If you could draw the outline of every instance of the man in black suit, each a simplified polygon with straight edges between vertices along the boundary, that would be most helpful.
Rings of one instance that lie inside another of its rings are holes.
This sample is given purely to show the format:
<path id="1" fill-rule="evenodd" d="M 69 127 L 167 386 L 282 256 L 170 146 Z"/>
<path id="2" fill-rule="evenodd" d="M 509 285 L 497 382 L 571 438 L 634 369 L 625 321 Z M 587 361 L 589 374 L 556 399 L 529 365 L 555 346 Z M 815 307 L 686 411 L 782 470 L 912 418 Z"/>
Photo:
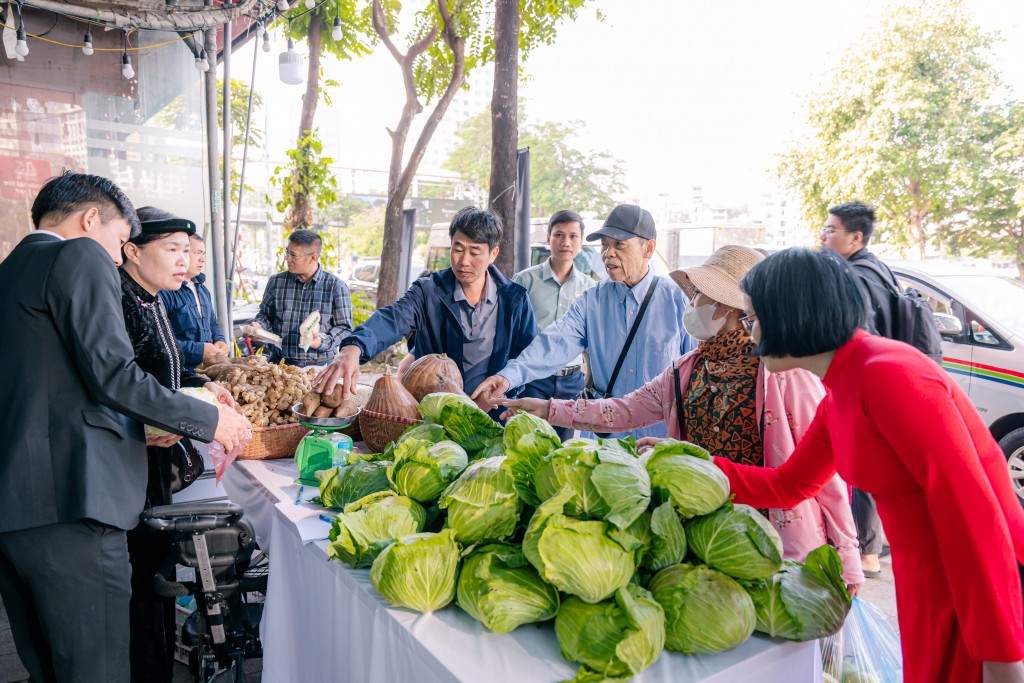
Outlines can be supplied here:
<path id="1" fill-rule="evenodd" d="M 215 439 L 231 449 L 248 428 L 245 419 L 226 406 L 216 407 L 168 390 L 136 365 L 122 315 L 120 283 L 116 267 L 121 261 L 121 247 L 139 227 L 132 204 L 111 181 L 95 176 L 67 172 L 45 184 L 33 204 L 32 218 L 37 230 L 25 238 L 0 265 L 0 357 L 5 363 L 0 401 L 0 592 L 8 612 L 18 652 L 33 681 L 117 682 L 129 680 L 128 612 L 130 573 L 125 530 L 135 526 L 144 504 L 148 467 L 143 423 L 206 442 Z"/>

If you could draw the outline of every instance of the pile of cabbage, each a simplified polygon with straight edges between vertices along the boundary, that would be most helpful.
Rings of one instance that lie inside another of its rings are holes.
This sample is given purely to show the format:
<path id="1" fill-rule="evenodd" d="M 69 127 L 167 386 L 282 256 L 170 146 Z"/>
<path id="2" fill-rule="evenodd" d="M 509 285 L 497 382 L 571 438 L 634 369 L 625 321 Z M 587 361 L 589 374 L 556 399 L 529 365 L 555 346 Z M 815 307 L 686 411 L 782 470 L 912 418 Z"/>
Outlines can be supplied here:
<path id="1" fill-rule="evenodd" d="M 782 543 L 776 531 L 756 509 L 731 503 L 728 479 L 702 447 L 667 439 L 640 456 L 632 439 L 576 439 L 561 443 L 549 423 L 527 414 L 517 414 L 503 428 L 463 395 L 430 394 L 419 405 L 425 421 L 408 429 L 386 453 L 320 474 L 322 502 L 341 510 L 332 526 L 328 554 L 355 567 L 370 567 L 371 583 L 390 603 L 425 613 L 454 603 L 489 629 L 503 634 L 520 626 L 552 619 L 563 656 L 581 665 L 576 681 L 625 680 L 652 665 L 664 648 L 692 655 L 734 649 L 757 631 L 792 640 L 811 640 L 838 631 L 851 605 L 837 552 L 826 545 L 810 553 L 805 564 L 782 559 Z"/>

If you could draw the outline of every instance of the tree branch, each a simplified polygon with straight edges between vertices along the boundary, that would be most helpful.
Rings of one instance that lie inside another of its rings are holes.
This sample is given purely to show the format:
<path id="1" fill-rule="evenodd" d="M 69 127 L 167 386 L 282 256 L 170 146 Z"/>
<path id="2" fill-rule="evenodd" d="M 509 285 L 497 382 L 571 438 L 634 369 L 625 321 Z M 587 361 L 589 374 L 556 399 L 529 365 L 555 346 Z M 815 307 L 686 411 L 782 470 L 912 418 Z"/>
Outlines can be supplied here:
<path id="1" fill-rule="evenodd" d="M 403 56 L 389 36 L 387 29 L 387 21 L 379 0 L 373 0 L 372 7 L 372 21 L 374 29 L 387 49 L 391 53 L 395 60 L 401 63 Z"/>

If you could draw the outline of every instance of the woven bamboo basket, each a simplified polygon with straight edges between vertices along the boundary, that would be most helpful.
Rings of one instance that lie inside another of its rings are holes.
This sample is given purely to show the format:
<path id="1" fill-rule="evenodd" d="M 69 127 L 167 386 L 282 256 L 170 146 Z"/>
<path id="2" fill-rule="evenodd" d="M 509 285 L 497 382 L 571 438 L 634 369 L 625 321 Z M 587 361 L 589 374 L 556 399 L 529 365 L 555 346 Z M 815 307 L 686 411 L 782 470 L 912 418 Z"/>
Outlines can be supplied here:
<path id="1" fill-rule="evenodd" d="M 359 422 L 362 439 L 373 453 L 382 453 L 391 442 L 396 440 L 409 426 L 423 421 L 418 419 L 414 420 L 380 413 L 363 408 L 359 416 Z"/>
<path id="2" fill-rule="evenodd" d="M 265 428 L 252 429 L 253 439 L 237 458 L 240 459 L 249 459 L 258 460 L 278 458 L 294 457 L 297 446 L 308 431 L 308 428 L 300 424 L 290 424 L 273 426 Z"/>

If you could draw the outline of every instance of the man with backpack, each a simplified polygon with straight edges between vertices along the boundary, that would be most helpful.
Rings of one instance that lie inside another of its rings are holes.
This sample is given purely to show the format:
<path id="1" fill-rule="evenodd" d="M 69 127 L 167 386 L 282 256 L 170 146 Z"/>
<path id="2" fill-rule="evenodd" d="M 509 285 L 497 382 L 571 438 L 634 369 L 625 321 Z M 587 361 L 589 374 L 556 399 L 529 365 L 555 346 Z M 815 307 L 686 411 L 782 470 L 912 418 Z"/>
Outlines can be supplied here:
<path id="1" fill-rule="evenodd" d="M 867 248 L 874 228 L 875 212 L 869 205 L 855 201 L 840 204 L 830 208 L 828 218 L 820 235 L 821 244 L 847 259 L 860 279 L 868 296 L 870 332 L 911 344 L 941 365 L 941 339 L 928 305 L 916 290 L 902 290 L 891 270 Z M 852 494 L 852 508 L 859 536 L 864 574 L 869 577 L 877 576 L 880 571 L 879 554 L 883 552 L 882 531 L 874 501 L 869 494 L 854 488 Z"/>

